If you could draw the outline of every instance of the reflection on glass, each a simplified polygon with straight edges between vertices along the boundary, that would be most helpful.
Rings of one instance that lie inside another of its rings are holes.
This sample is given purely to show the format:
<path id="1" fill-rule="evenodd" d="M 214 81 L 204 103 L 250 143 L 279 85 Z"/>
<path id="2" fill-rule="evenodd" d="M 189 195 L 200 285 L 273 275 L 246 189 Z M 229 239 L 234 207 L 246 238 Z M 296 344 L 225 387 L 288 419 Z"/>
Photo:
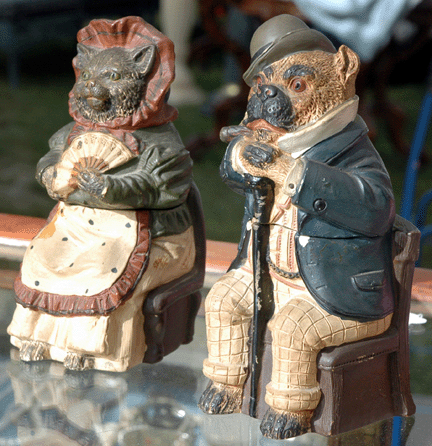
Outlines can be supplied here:
<path id="1" fill-rule="evenodd" d="M 415 419 L 398 418 L 382 421 L 358 430 L 330 438 L 314 434 L 307 434 L 292 440 L 279 441 L 264 439 L 259 430 L 260 421 L 241 414 L 218 416 L 204 415 L 196 404 L 207 382 L 201 371 L 202 361 L 206 354 L 204 320 L 199 318 L 196 324 L 196 336 L 193 342 L 156 365 L 140 365 L 124 373 L 113 373 L 97 371 L 75 372 L 66 371 L 59 363 L 47 361 L 26 364 L 18 361 L 18 351 L 10 348 L 8 336 L 0 336 L 0 446 L 99 446 L 146 446 L 150 445 L 177 446 L 420 446 L 430 446 L 432 435 L 432 392 L 430 367 L 432 322 L 428 320 L 421 335 L 410 334 L 412 387 L 417 407 Z M 371 393 L 371 404 L 380 396 Z"/>

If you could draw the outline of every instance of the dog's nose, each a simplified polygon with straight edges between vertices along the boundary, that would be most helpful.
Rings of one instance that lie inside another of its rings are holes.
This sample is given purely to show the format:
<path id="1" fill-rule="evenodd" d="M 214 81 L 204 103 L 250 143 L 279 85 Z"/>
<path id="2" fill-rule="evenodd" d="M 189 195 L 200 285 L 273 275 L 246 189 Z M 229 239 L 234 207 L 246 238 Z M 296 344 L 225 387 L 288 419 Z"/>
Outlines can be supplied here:
<path id="1" fill-rule="evenodd" d="M 262 86 L 261 89 L 266 97 L 275 97 L 277 94 L 277 88 L 273 86 L 269 85 L 264 85 L 266 86 Z"/>

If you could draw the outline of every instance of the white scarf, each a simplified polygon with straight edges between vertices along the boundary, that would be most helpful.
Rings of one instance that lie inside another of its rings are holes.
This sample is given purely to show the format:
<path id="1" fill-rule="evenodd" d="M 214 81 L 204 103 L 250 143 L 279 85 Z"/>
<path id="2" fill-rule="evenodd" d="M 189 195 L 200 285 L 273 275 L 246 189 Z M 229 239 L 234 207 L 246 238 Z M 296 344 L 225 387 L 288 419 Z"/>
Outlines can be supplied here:
<path id="1" fill-rule="evenodd" d="M 293 132 L 286 133 L 278 139 L 278 146 L 285 152 L 290 153 L 293 158 L 298 158 L 313 146 L 343 130 L 347 125 L 355 119 L 358 109 L 358 96 L 355 96 L 329 111 L 316 121 L 305 125 Z"/>

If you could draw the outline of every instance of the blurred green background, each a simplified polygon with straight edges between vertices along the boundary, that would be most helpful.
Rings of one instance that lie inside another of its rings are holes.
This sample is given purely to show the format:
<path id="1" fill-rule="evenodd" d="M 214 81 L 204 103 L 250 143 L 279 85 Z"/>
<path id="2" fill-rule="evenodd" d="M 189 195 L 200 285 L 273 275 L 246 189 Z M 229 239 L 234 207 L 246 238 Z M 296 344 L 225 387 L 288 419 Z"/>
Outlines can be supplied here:
<path id="1" fill-rule="evenodd" d="M 6 58 L 0 54 L 0 212 L 46 217 L 54 203 L 34 179 L 35 163 L 48 151 L 48 138 L 61 127 L 70 121 L 67 106 L 67 96 L 74 83 L 71 61 L 75 53 L 75 41 L 71 39 L 33 47 L 23 55 L 21 69 L 21 83 L 19 89 L 11 89 L 6 78 Z M 244 201 L 220 181 L 218 169 L 226 146 L 220 142 L 217 146 L 203 148 L 202 155 L 194 164 L 195 179 L 201 191 L 207 227 L 207 238 L 234 242 L 238 241 Z M 392 85 L 390 89 L 390 99 L 401 106 L 407 117 L 405 132 L 407 140 L 411 141 L 421 101 L 425 91 L 425 83 L 419 82 L 414 84 Z M 378 136 L 375 145 L 390 172 L 399 211 L 401 193 L 407 158 L 394 151 L 389 141 L 388 135 L 382 122 L 377 121 Z M 199 106 L 181 106 L 179 110 L 179 117 L 175 124 L 185 143 L 197 136 L 209 132 L 213 126 L 213 119 L 202 114 Z M 197 65 L 192 67 L 197 84 L 208 94 L 220 87 L 222 76 L 222 56 L 218 53 L 203 66 Z M 418 195 L 432 187 L 432 161 L 420 167 Z M 426 147 L 427 153 L 432 145 L 432 135 L 428 135 Z"/>

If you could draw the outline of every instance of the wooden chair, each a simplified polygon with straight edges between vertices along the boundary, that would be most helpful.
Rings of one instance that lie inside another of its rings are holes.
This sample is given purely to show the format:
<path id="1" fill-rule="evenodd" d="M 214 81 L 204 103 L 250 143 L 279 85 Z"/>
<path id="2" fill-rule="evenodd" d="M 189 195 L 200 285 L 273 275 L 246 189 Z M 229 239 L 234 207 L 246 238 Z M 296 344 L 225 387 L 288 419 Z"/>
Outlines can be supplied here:
<path id="1" fill-rule="evenodd" d="M 416 412 L 410 390 L 409 365 L 408 324 L 411 291 L 415 262 L 418 256 L 420 232 L 409 222 L 397 215 L 394 226 L 394 248 L 395 310 L 390 329 L 380 336 L 336 347 L 324 348 L 317 357 L 318 379 L 322 392 L 322 397 L 312 420 L 312 431 L 326 436 L 335 435 L 365 426 L 374 422 L 396 416 L 409 416 Z M 262 418 L 268 407 L 264 400 L 265 386 L 270 380 L 272 364 L 271 343 L 271 335 L 268 329 L 266 336 L 261 377 L 258 387 L 258 400 L 256 418 Z M 250 379 L 245 384 L 245 395 L 242 411 L 249 414 Z"/>
<path id="2" fill-rule="evenodd" d="M 148 363 L 155 363 L 161 361 L 163 357 L 176 349 L 181 345 L 191 342 L 194 334 L 194 321 L 200 306 L 201 298 L 200 290 L 204 281 L 206 253 L 206 246 L 204 220 L 200 196 L 197 187 L 193 184 L 187 199 L 187 205 L 191 212 L 196 254 L 194 266 L 190 272 L 183 276 L 159 287 L 150 292 L 144 302 L 143 311 L 145 320 L 144 329 L 147 348 L 143 362 Z"/>

